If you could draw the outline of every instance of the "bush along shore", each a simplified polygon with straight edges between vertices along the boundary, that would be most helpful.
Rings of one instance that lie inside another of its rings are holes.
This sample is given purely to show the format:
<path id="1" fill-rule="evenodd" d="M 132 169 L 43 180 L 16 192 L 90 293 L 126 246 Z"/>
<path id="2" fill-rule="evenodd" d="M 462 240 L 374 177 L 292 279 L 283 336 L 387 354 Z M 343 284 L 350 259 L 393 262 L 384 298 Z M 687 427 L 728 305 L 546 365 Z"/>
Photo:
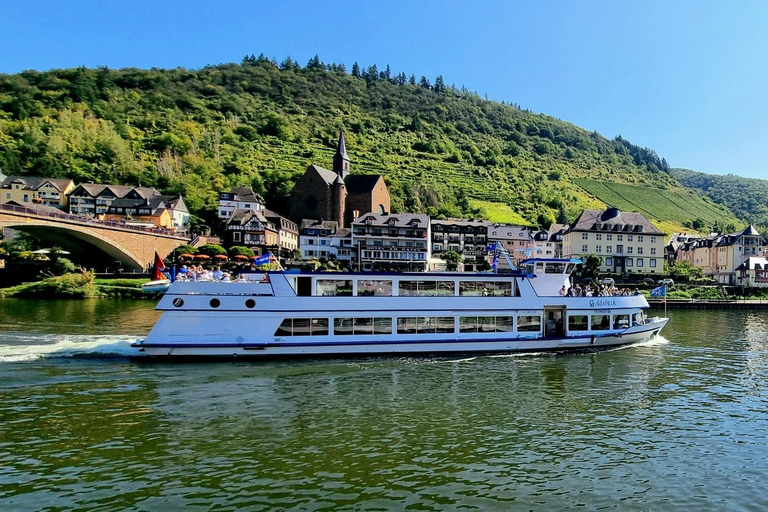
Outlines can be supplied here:
<path id="1" fill-rule="evenodd" d="M 0 297 L 7 298 L 59 299 L 64 298 L 78 299 L 91 298 L 119 298 L 142 299 L 155 299 L 160 296 L 156 293 L 147 293 L 141 289 L 141 285 L 147 279 L 95 279 L 93 272 L 84 272 L 82 273 L 69 273 L 59 276 L 49 277 L 36 282 L 25 283 L 6 288 L 0 288 Z"/>

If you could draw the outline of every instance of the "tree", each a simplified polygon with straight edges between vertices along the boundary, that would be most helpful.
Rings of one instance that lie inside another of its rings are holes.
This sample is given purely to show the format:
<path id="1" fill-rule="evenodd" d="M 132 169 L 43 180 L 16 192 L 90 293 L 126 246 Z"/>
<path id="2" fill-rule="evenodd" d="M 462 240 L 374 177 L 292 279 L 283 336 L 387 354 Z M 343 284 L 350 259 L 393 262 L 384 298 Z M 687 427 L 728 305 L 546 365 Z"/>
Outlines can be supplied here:
<path id="1" fill-rule="evenodd" d="M 389 64 L 387 64 L 387 65 L 384 72 L 383 73 L 383 78 L 388 81 L 391 81 L 392 77 L 391 73 L 391 69 Z"/>
<path id="2" fill-rule="evenodd" d="M 566 224 L 568 223 L 568 219 L 566 210 L 564 205 L 561 204 L 558 210 L 558 213 L 556 218 L 556 222 L 559 224 Z"/>
<path id="3" fill-rule="evenodd" d="M 239 256 L 237 255 L 245 256 L 252 259 L 255 255 L 254 251 L 247 247 L 243 246 L 233 246 L 229 248 L 228 253 L 230 257 Z"/>
<path id="4" fill-rule="evenodd" d="M 442 75 L 438 75 L 435 80 L 434 86 L 433 89 L 437 92 L 443 92 L 445 89 L 445 83 Z"/>
<path id="5" fill-rule="evenodd" d="M 355 61 L 352 67 L 351 75 L 356 78 L 361 78 L 361 72 L 360 67 L 357 61 Z"/>
<path id="6" fill-rule="evenodd" d="M 422 75 L 419 82 L 419 86 L 426 89 L 431 89 L 431 85 L 430 82 L 426 76 Z"/>
<path id="7" fill-rule="evenodd" d="M 415 85 L 417 84 L 416 79 L 414 74 L 412 74 L 409 79 L 409 84 L 411 85 Z"/>
<path id="8" fill-rule="evenodd" d="M 319 54 L 317 54 L 309 60 L 306 67 L 308 69 L 319 69 L 323 67 L 323 65 L 319 58 Z"/>
<path id="9" fill-rule="evenodd" d="M 596 277 L 603 263 L 602 258 L 592 253 L 587 259 L 582 268 L 582 275 L 586 277 Z"/>
<path id="10" fill-rule="evenodd" d="M 214 244 L 205 244 L 199 247 L 199 253 L 202 254 L 207 255 L 211 257 L 218 255 L 226 255 L 227 253 L 226 249 L 220 245 Z"/>
<path id="11" fill-rule="evenodd" d="M 448 271 L 454 271 L 458 269 L 458 264 L 462 259 L 461 255 L 458 252 L 451 250 L 441 254 L 440 258 L 446 261 L 446 267 Z"/>
<path id="12" fill-rule="evenodd" d="M 191 254 L 193 255 L 199 253 L 198 248 L 197 248 L 191 245 L 184 244 L 177 247 L 174 251 L 175 255 L 186 254 Z"/>

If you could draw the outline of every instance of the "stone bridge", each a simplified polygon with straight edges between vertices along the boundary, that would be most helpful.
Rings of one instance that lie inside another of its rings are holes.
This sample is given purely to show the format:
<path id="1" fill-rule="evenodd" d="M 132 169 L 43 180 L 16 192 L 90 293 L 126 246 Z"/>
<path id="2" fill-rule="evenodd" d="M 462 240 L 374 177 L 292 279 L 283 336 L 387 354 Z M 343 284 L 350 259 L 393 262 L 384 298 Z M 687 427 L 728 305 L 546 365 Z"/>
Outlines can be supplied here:
<path id="1" fill-rule="evenodd" d="M 118 260 L 126 269 L 143 270 L 153 263 L 155 250 L 163 259 L 176 247 L 189 241 L 188 236 L 170 231 L 131 226 L 117 223 L 91 220 L 57 211 L 52 208 L 32 206 L 28 207 L 5 204 L 0 204 L 0 229 L 9 228 L 31 234 L 38 238 L 91 261 L 99 260 L 113 264 Z"/>

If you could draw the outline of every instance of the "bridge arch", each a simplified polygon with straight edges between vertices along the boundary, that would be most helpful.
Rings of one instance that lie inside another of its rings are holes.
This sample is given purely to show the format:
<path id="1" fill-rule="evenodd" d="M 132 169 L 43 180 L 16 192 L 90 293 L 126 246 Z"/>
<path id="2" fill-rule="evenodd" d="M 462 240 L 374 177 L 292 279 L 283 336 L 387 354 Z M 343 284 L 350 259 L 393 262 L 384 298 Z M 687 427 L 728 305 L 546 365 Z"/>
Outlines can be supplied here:
<path id="1" fill-rule="evenodd" d="M 143 270 L 153 263 L 155 251 L 164 258 L 176 247 L 189 241 L 184 235 L 166 231 L 143 229 L 117 224 L 89 220 L 58 212 L 39 212 L 30 208 L 7 205 L 0 205 L 0 228 L 9 228 L 28 233 L 70 252 L 79 254 L 87 259 L 112 263 L 118 260 L 126 269 Z"/>
<path id="2" fill-rule="evenodd" d="M 3 226 L 19 231 L 28 233 L 70 252 L 81 254 L 87 252 L 89 246 L 94 247 L 115 261 L 120 261 L 124 267 L 134 270 L 143 270 L 144 266 L 142 261 L 130 250 L 124 247 L 118 242 L 102 237 L 98 237 L 76 226 L 45 226 L 35 223 L 24 223 L 12 224 Z M 80 242 L 87 244 L 84 248 Z"/>

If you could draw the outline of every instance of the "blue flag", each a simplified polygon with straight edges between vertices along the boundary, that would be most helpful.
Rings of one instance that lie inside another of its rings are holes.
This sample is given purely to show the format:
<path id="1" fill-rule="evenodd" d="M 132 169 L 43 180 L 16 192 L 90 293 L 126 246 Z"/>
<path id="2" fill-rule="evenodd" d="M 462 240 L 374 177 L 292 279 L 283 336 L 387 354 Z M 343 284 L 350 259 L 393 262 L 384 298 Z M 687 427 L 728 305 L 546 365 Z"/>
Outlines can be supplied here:
<path id="1" fill-rule="evenodd" d="M 497 242 L 493 242 L 486 245 L 486 251 L 492 252 L 497 250 Z"/>
<path id="2" fill-rule="evenodd" d="M 665 297 L 666 295 L 666 286 L 661 286 L 651 290 L 651 294 L 649 294 L 653 297 Z"/>
<path id="3" fill-rule="evenodd" d="M 263 255 L 254 259 L 254 264 L 258 266 L 263 265 L 269 264 L 271 260 L 271 254 L 267 254 Z"/>

